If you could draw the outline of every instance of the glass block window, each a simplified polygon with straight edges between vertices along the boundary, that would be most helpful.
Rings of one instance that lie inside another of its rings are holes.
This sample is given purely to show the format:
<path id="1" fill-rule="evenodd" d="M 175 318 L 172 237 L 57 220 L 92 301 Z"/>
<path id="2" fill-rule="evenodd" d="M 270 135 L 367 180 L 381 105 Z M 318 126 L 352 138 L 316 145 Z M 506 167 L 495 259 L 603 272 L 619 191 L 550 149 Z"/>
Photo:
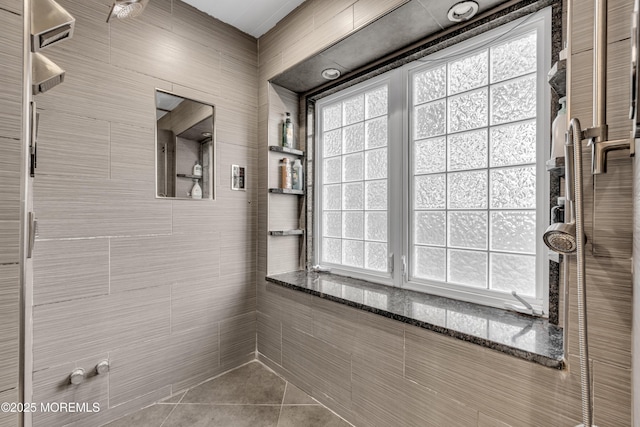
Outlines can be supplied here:
<path id="1" fill-rule="evenodd" d="M 388 172 L 388 84 L 381 84 L 323 106 L 319 111 L 321 167 L 321 183 L 320 264 L 335 265 L 375 272 L 388 272 L 388 245 L 387 190 Z"/>
<path id="2" fill-rule="evenodd" d="M 537 298 L 536 239 L 538 181 L 536 167 L 537 149 L 537 33 L 533 30 L 494 45 L 414 70 L 411 75 L 410 200 L 410 254 L 411 276 L 413 280 L 510 293 L 513 289 L 520 295 Z"/>
<path id="3" fill-rule="evenodd" d="M 512 295 L 513 290 L 537 310 L 548 308 L 548 258 L 541 236 L 548 222 L 548 177 L 544 165 L 548 152 L 551 99 L 545 77 L 550 65 L 550 10 L 546 9 L 389 71 L 317 100 L 315 107 L 316 128 L 313 262 L 331 268 L 331 272 L 501 308 L 520 304 Z M 458 322 L 456 314 L 446 315 L 446 322 Z M 486 331 L 488 325 L 478 325 L 478 329 Z"/>

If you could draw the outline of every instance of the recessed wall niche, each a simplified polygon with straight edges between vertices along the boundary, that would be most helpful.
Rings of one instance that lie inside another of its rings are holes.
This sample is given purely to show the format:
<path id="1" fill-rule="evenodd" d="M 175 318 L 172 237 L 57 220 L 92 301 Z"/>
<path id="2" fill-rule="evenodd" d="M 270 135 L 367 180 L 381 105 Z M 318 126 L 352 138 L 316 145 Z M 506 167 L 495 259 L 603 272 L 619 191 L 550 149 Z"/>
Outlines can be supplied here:
<path id="1" fill-rule="evenodd" d="M 161 198 L 214 200 L 215 196 L 214 170 L 215 150 L 214 106 L 157 89 L 155 93 L 156 107 L 156 197 Z"/>

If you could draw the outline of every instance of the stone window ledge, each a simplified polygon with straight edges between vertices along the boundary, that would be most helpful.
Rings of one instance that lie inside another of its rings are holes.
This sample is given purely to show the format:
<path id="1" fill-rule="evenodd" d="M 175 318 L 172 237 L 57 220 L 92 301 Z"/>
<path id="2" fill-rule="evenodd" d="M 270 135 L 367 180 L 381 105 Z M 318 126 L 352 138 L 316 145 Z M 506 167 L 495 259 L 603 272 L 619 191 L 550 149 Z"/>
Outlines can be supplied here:
<path id="1" fill-rule="evenodd" d="M 563 330 L 547 321 L 549 320 L 499 309 L 399 288 L 380 285 L 362 280 L 326 273 L 297 271 L 265 277 L 267 281 L 281 286 L 376 314 L 501 352 L 556 369 L 564 369 L 563 340 Z"/>

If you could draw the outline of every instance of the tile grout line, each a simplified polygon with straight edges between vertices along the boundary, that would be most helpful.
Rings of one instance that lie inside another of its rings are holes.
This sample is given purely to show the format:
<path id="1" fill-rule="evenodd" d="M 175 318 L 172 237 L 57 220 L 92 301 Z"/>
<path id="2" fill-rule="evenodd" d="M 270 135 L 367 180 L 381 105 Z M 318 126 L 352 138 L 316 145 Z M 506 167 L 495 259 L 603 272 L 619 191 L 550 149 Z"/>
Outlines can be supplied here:
<path id="1" fill-rule="evenodd" d="M 280 409 L 276 426 L 277 427 L 280 425 L 280 421 L 285 398 L 289 382 L 285 380 L 285 388 L 283 392 L 283 395 L 282 400 L 280 405 Z"/>
<path id="2" fill-rule="evenodd" d="M 188 391 L 185 391 L 182 396 L 177 403 L 175 403 L 173 408 L 172 409 L 162 422 L 159 427 L 163 427 L 169 418 L 177 408 L 182 401 L 186 395 Z M 156 405 L 158 404 L 157 402 Z"/>

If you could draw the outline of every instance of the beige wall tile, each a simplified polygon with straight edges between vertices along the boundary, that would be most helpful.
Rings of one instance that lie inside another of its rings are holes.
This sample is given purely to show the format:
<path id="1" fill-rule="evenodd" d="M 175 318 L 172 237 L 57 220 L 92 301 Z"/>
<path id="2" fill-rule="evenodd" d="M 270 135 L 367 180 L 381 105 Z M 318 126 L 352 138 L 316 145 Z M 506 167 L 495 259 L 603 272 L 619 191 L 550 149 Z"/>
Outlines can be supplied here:
<path id="1" fill-rule="evenodd" d="M 38 160 L 36 174 L 73 176 L 78 177 L 109 178 L 109 158 L 110 146 L 109 137 L 109 123 L 105 121 L 79 117 L 48 111 L 40 111 L 38 142 Z"/>
<path id="2" fill-rule="evenodd" d="M 283 55 L 282 71 L 287 69 L 296 64 L 301 60 L 309 57 L 343 38 L 353 31 L 354 27 L 354 15 L 353 8 L 349 7 L 327 21 L 321 24 L 314 23 L 314 31 L 298 41 L 293 45 L 286 48 L 286 55 Z"/>
<path id="3" fill-rule="evenodd" d="M 351 359 L 349 353 L 321 341 L 296 329 L 284 322 L 282 332 L 282 366 L 304 382 L 310 385 L 313 390 L 312 396 L 319 400 L 328 397 L 340 405 L 349 408 L 351 404 Z"/>
<path id="4" fill-rule="evenodd" d="M 572 52 L 573 54 L 585 51 L 593 48 L 593 33 L 594 23 L 593 18 L 594 6 L 594 2 L 584 2 L 578 7 L 573 7 L 573 20 L 571 24 L 574 33 L 571 35 L 572 43 Z"/>
<path id="5" fill-rule="evenodd" d="M 170 339 L 168 335 L 157 339 L 114 350 L 110 354 L 109 390 L 108 390 L 110 406 L 116 406 L 159 389 L 169 386 L 172 381 L 174 367 L 171 364 L 171 353 L 167 351 L 170 347 Z"/>
<path id="6" fill-rule="evenodd" d="M 478 427 L 511 427 L 511 426 L 496 419 L 480 412 L 479 414 L 478 423 Z"/>
<path id="7" fill-rule="evenodd" d="M 301 268 L 300 257 L 300 246 L 302 237 L 297 235 L 291 236 L 270 236 L 269 241 L 268 254 L 277 254 L 277 256 L 269 255 L 268 262 L 268 274 L 276 274 L 285 272 L 296 271 Z"/>
<path id="8" fill-rule="evenodd" d="M 34 183 L 34 204 L 39 222 L 39 239 L 93 237 L 170 234 L 171 230 L 171 202 L 167 200 L 155 199 L 154 183 L 148 182 L 137 182 L 109 180 L 84 179 L 80 180 L 69 177 L 55 177 L 41 176 Z"/>
<path id="9" fill-rule="evenodd" d="M 609 43 L 610 43 L 625 39 L 630 38 L 630 32 L 629 28 L 633 11 L 633 4 L 622 0 L 612 0 L 608 2 L 608 10 L 607 15 L 608 31 L 607 38 Z"/>
<path id="10" fill-rule="evenodd" d="M 155 26 L 137 21 L 120 21 L 114 20 L 111 24 L 111 63 L 118 68 L 135 71 L 144 74 L 189 87 L 196 88 L 214 94 L 218 93 L 218 86 L 215 80 L 210 76 L 220 74 L 220 57 L 219 52 L 174 33 Z M 188 61 L 185 60 L 185 52 L 189 52 Z"/>
<path id="11" fill-rule="evenodd" d="M 81 240 L 60 240 L 38 241 L 34 248 L 33 281 L 34 305 L 39 305 L 109 294 L 109 239 L 83 239 Z"/>
<path id="12" fill-rule="evenodd" d="M 594 384 L 593 388 L 594 402 L 594 424 L 610 426 L 632 426 L 631 373 L 630 369 L 602 363 L 596 360 L 593 364 L 593 372 Z"/>
<path id="13" fill-rule="evenodd" d="M 111 239 L 110 288 L 112 293 L 153 286 L 209 282 L 215 282 L 219 274 L 220 242 L 215 235 L 207 234 L 199 235 L 180 235 Z"/>
<path id="14" fill-rule="evenodd" d="M 137 181 L 144 181 L 155 182 L 156 175 L 155 162 L 155 134 L 153 128 L 145 128 L 113 122 L 110 125 L 110 177 L 117 179 Z"/>
<path id="15" fill-rule="evenodd" d="M 23 5 L 21 1 L 19 0 L 1 0 L 0 3 L 0 9 L 14 13 L 18 15 L 22 15 L 23 9 Z"/>
<path id="16" fill-rule="evenodd" d="M 20 261 L 19 250 L 20 221 L 16 220 L 8 221 L 4 220 L 0 220 L 0 264 L 16 263 Z"/>
<path id="17" fill-rule="evenodd" d="M 237 317 L 229 318 L 220 322 L 220 366 L 237 366 L 240 361 L 249 361 L 255 359 L 256 347 L 256 332 L 257 320 L 255 310 Z"/>
<path id="18" fill-rule="evenodd" d="M 136 19 L 138 19 L 165 29 L 172 30 L 172 14 L 173 0 L 156 0 L 152 2 L 149 2 L 143 14 Z"/>
<path id="19" fill-rule="evenodd" d="M 19 139 L 21 134 L 21 111 L 22 53 L 22 17 L 6 10 L 0 10 L 0 28 L 6 29 L 0 33 L 0 84 L 4 88 L 0 97 L 0 136 L 8 138 Z M 6 6 L 10 11 L 18 6 L 11 1 Z"/>
<path id="20" fill-rule="evenodd" d="M 313 2 L 314 12 L 314 28 L 316 29 L 351 6 L 357 2 L 357 0 L 326 0 L 322 2 Z"/>
<path id="21" fill-rule="evenodd" d="M 2 202 L 0 205 L 0 221 L 15 221 L 19 219 L 20 205 L 20 141 L 16 139 L 0 138 L 0 199 Z"/>
<path id="22" fill-rule="evenodd" d="M 626 259 L 607 258 L 587 256 L 586 264 L 587 288 L 587 303 L 589 342 L 589 353 L 590 357 L 599 361 L 625 367 L 630 367 L 631 359 L 631 333 L 632 311 L 630 304 L 632 293 L 631 273 L 630 260 Z M 577 298 L 575 268 L 572 262 L 570 280 L 572 284 L 570 288 L 570 319 L 577 319 Z M 569 329 L 569 353 L 577 356 L 577 320 Z"/>
<path id="23" fill-rule="evenodd" d="M 171 311 L 172 333 L 179 332 L 198 327 L 204 327 L 223 320 L 253 313 L 256 309 L 256 291 L 254 274 L 246 273 L 230 276 L 219 279 L 187 282 L 182 282 L 172 285 Z"/>
<path id="24" fill-rule="evenodd" d="M 276 319 L 258 310 L 257 315 L 257 349 L 258 353 L 278 364 L 282 364 L 282 342 L 281 323 Z"/>
<path id="25" fill-rule="evenodd" d="M 173 371 L 172 384 L 172 391 L 175 392 L 193 386 L 222 372 L 230 367 L 224 368 L 220 366 L 220 345 L 219 324 L 217 323 L 171 335 L 171 344 L 169 351 Z"/>
<path id="26" fill-rule="evenodd" d="M 109 25 L 106 21 L 110 9 L 103 4 L 94 0 L 79 2 L 72 0 L 60 0 L 58 3 L 70 13 L 76 19 L 73 37 L 56 46 L 55 49 L 73 52 L 107 63 L 110 61 L 109 54 Z"/>
<path id="27" fill-rule="evenodd" d="M 456 400 L 492 416 L 508 415 L 511 424 L 520 425 L 544 424 L 561 426 L 558 415 L 578 420 L 580 411 L 580 401 L 579 378 L 577 374 L 552 369 L 458 340 L 414 327 L 407 327 L 405 334 L 405 377 L 440 394 Z M 491 392 L 487 393 L 487 384 L 492 384 Z"/>
<path id="28" fill-rule="evenodd" d="M 111 295 L 44 305 L 35 307 L 33 313 L 33 337 L 34 371 L 80 358 L 86 355 L 99 353 L 125 346 L 144 340 L 149 340 L 169 335 L 170 298 L 168 285 L 127 292 L 121 292 Z"/>
<path id="29" fill-rule="evenodd" d="M 2 391 L 17 387 L 19 379 L 19 330 L 20 308 L 20 266 L 16 264 L 10 265 L 0 265 L 0 325 L 3 325 L 0 329 L 0 391 Z"/>
<path id="30" fill-rule="evenodd" d="M 318 298 L 313 298 L 312 303 L 313 331 L 313 336 L 348 353 L 352 353 L 356 336 L 356 326 L 359 312 L 355 309 L 329 301 Z"/>
<path id="31" fill-rule="evenodd" d="M 0 413 L 0 427 L 15 427 L 18 423 L 18 414 L 16 413 L 6 412 L 8 413 Z M 14 402 L 16 403 L 20 401 L 17 389 L 12 389 L 0 392 L 0 399 L 4 402 Z"/>
<path id="32" fill-rule="evenodd" d="M 391 374 L 399 377 L 403 376 L 404 370 L 404 348 L 405 344 L 404 333 L 404 325 L 394 320 L 390 319 L 371 313 L 361 311 L 358 314 L 358 320 L 355 332 L 355 340 L 353 350 L 353 359 L 368 363 L 371 367 L 377 371 Z"/>

